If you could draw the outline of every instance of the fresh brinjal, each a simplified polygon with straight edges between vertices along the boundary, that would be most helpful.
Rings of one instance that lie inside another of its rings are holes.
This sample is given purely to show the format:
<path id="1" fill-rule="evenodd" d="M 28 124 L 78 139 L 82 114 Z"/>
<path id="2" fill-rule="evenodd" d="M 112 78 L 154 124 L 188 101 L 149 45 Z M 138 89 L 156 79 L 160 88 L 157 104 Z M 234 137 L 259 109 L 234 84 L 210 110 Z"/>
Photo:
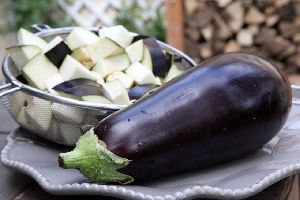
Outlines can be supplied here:
<path id="1" fill-rule="evenodd" d="M 202 64 L 187 71 L 183 74 L 170 81 L 154 92 L 122 110 L 116 112 L 99 122 L 97 126 L 81 137 L 73 151 L 60 154 L 59 161 L 62 167 L 79 169 L 83 175 L 87 176 L 91 181 L 102 182 L 114 182 L 127 183 L 134 180 L 141 181 L 148 181 L 155 178 L 193 169 L 205 167 L 229 161 L 246 155 L 259 149 L 278 133 L 284 124 L 291 106 L 291 89 L 289 81 L 275 68 L 271 64 L 259 57 L 243 53 L 232 53 L 218 56 Z"/>

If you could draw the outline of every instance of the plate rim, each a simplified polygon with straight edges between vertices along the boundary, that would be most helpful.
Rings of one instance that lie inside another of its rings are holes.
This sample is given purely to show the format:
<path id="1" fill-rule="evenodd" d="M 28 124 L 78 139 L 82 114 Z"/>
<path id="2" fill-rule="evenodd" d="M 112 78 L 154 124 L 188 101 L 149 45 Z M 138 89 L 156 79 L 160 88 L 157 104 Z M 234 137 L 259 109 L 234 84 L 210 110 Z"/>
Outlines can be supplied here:
<path id="1" fill-rule="evenodd" d="M 300 171 L 300 163 L 290 165 L 286 167 L 277 170 L 261 179 L 251 186 L 240 189 L 223 189 L 206 185 L 198 185 L 181 190 L 176 192 L 163 195 L 152 195 L 146 194 L 129 189 L 121 185 L 110 185 L 91 183 L 86 183 L 78 184 L 80 183 L 54 185 L 49 182 L 45 176 L 36 169 L 28 165 L 18 161 L 11 160 L 8 155 L 15 145 L 16 141 L 15 138 L 17 130 L 10 133 L 7 137 L 7 143 L 1 152 L 1 161 L 5 166 L 13 168 L 30 176 L 46 191 L 53 194 L 66 194 L 66 190 L 69 194 L 72 192 L 80 192 L 87 194 L 90 192 L 121 198 L 156 200 L 180 200 L 188 198 L 210 198 L 233 199 L 243 199 L 255 195 L 269 186 L 274 183 L 290 175 L 295 174 Z"/>

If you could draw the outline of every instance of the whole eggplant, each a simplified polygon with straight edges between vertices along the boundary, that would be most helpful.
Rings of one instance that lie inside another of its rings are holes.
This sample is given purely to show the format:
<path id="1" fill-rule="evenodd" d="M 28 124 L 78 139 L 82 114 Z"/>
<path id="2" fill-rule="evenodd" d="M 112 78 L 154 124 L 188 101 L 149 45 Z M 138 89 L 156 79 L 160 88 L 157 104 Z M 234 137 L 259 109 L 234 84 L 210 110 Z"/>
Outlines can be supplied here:
<path id="1" fill-rule="evenodd" d="M 231 53 L 215 57 L 200 65 L 189 70 L 182 75 L 170 81 L 148 96 L 136 102 L 132 105 L 111 115 L 99 122 L 94 131 L 103 146 L 119 159 L 125 159 L 123 165 L 115 168 L 118 172 L 128 175 L 126 181 L 115 177 L 110 179 L 100 178 L 83 171 L 89 166 L 69 163 L 69 153 L 61 154 L 59 159 L 61 166 L 68 168 L 77 168 L 86 176 L 95 181 L 109 181 L 129 182 L 134 179 L 141 181 L 150 180 L 154 178 L 228 161 L 241 157 L 259 149 L 277 134 L 285 122 L 291 106 L 291 88 L 288 79 L 268 62 L 256 56 L 243 53 Z M 93 166 L 101 168 L 101 162 Z"/>

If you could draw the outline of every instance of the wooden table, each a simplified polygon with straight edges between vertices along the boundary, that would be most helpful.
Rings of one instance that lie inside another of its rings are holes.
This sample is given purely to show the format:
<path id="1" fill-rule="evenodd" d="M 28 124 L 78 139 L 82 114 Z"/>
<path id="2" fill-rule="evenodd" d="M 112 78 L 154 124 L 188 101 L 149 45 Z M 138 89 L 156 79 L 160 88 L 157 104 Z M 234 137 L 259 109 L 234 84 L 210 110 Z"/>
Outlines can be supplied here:
<path id="1" fill-rule="evenodd" d="M 8 200 L 12 199 L 17 200 L 75 200 L 83 199 L 88 200 L 112 200 L 116 198 L 110 198 L 98 196 L 57 196 L 49 194 L 43 191 L 37 184 L 33 179 L 27 176 L 13 171 L 13 170 L 5 168 L 4 166 L 0 164 L 0 200 Z M 299 189 L 298 176 L 290 176 L 264 190 L 257 195 L 248 199 L 249 200 L 299 200 Z M 0 102 L 0 149 L 2 149 L 6 143 L 6 138 L 7 134 L 17 128 L 18 126 L 10 116 L 5 110 L 2 104 Z"/>

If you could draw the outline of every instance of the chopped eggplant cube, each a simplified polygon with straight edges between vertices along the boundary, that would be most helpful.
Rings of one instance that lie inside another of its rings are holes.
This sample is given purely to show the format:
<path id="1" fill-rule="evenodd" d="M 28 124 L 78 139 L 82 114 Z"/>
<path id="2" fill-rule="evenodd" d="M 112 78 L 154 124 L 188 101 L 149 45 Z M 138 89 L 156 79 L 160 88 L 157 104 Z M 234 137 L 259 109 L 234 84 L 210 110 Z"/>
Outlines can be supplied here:
<path id="1" fill-rule="evenodd" d="M 99 59 L 98 62 L 101 62 L 101 66 L 102 66 L 107 69 L 108 69 L 108 73 L 110 73 L 114 71 L 115 70 L 122 71 L 129 67 L 130 63 L 129 59 L 127 55 L 128 54 L 122 53 L 124 54 L 120 54 L 115 56 L 106 57 L 108 58 Z"/>
<path id="2" fill-rule="evenodd" d="M 127 91 L 123 85 L 119 80 L 115 80 L 108 82 L 103 85 L 104 91 L 104 95 L 110 100 L 114 103 L 117 104 L 129 105 L 130 104 L 130 100 Z"/>
<path id="3" fill-rule="evenodd" d="M 80 79 L 76 79 L 63 82 L 55 86 L 53 89 L 59 91 L 70 94 L 78 96 L 96 95 L 100 95 L 103 94 L 103 89 L 101 85 L 94 81 L 88 79 L 78 78 Z"/>
<path id="4" fill-rule="evenodd" d="M 169 58 L 166 58 L 161 47 L 157 42 L 155 38 L 146 38 L 148 39 L 144 39 L 144 43 L 148 48 L 149 52 L 150 51 L 153 68 L 152 70 L 155 76 L 160 76 L 158 77 L 164 78 L 168 72 L 171 66 L 171 64 L 168 59 Z"/>
<path id="5" fill-rule="evenodd" d="M 131 43 L 133 39 L 133 35 L 126 29 L 121 25 L 117 25 L 117 26 L 108 27 L 104 27 L 99 30 L 99 34 L 100 38 L 104 38 L 105 37 L 109 38 L 124 48 L 131 44 Z"/>
<path id="6" fill-rule="evenodd" d="M 102 78 L 105 78 L 110 72 L 109 68 L 108 67 L 108 66 L 102 64 L 101 60 L 99 59 L 93 67 L 92 70 L 92 72 L 95 72 L 99 74 Z"/>
<path id="7" fill-rule="evenodd" d="M 134 37 L 132 41 L 132 43 L 135 43 L 137 41 L 149 38 L 149 36 L 143 35 L 138 35 L 134 36 Z"/>
<path id="8" fill-rule="evenodd" d="M 137 62 L 130 65 L 126 71 L 126 75 L 127 74 L 133 78 L 138 85 L 145 84 L 156 84 L 157 82 L 156 78 L 155 77 L 151 71 L 145 66 L 140 63 Z"/>
<path id="9" fill-rule="evenodd" d="M 107 76 L 106 80 L 107 82 L 112 81 L 117 79 L 123 84 L 126 89 L 127 89 L 131 88 L 134 83 L 134 79 L 130 76 L 124 73 L 125 72 L 118 71 L 114 71 L 114 72 Z"/>
<path id="10" fill-rule="evenodd" d="M 73 51 L 71 55 L 74 58 L 78 61 L 84 66 L 88 69 L 90 69 L 95 65 L 97 61 L 97 57 L 95 49 L 92 45 L 86 45 L 88 46 L 80 47 L 78 48 Z"/>
<path id="11" fill-rule="evenodd" d="M 47 52 L 57 45 L 64 40 L 59 36 L 57 36 L 53 39 L 42 49 L 44 53 Z"/>
<path id="12" fill-rule="evenodd" d="M 49 130 L 52 119 L 52 113 L 51 106 L 51 102 L 37 97 L 33 97 L 33 98 L 28 104 L 25 109 L 25 115 L 28 120 L 29 124 L 30 124 L 34 127 L 35 131 L 37 131 L 43 133 L 48 131 Z"/>
<path id="13" fill-rule="evenodd" d="M 126 47 L 126 49 L 125 49 L 128 56 L 131 62 L 132 63 L 141 61 L 143 57 L 144 49 L 144 45 L 142 40 L 140 40 Z"/>
<path id="14" fill-rule="evenodd" d="M 63 80 L 62 76 L 58 73 L 57 73 L 52 76 L 48 78 L 44 81 L 44 83 L 49 93 L 57 95 L 59 95 L 58 92 L 57 93 L 54 89 L 53 91 L 53 87 L 65 81 Z"/>
<path id="15" fill-rule="evenodd" d="M 74 107 L 67 105 L 62 104 L 53 102 L 51 105 L 51 108 L 54 116 L 57 121 L 69 123 L 74 125 L 82 123 L 83 120 L 86 112 L 85 113 L 85 109 L 77 107 L 74 106 Z"/>
<path id="16" fill-rule="evenodd" d="M 33 45 L 37 46 L 42 49 L 46 47 L 47 46 L 47 42 L 38 36 L 30 32 L 23 28 L 20 28 L 17 34 L 17 36 L 18 44 L 25 45 Z"/>
<path id="17" fill-rule="evenodd" d="M 10 47 L 6 49 L 11 58 L 18 69 L 21 71 L 25 64 L 36 55 L 40 52 L 41 52 L 41 48 L 37 46 L 31 45 L 20 45 L 16 46 Z"/>
<path id="18" fill-rule="evenodd" d="M 65 81 L 74 79 L 81 78 L 89 79 L 95 81 L 102 78 L 99 76 L 97 77 L 94 73 L 89 70 L 76 60 L 72 57 L 69 55 L 67 55 L 62 64 L 59 70 L 59 72 L 62 76 Z"/>
<path id="19" fill-rule="evenodd" d="M 166 61 L 170 67 L 171 65 L 172 67 L 172 65 L 174 61 L 174 54 L 170 53 L 166 51 L 164 53 Z"/>
<path id="20" fill-rule="evenodd" d="M 89 95 L 87 96 L 82 96 L 82 100 L 84 101 L 96 103 L 108 104 L 112 104 L 112 102 L 108 99 L 103 96 L 95 95 Z"/>
<path id="21" fill-rule="evenodd" d="M 155 77 L 156 82 L 156 86 L 157 85 L 161 86 L 164 81 L 165 80 L 159 77 Z"/>
<path id="22" fill-rule="evenodd" d="M 147 46 L 145 44 L 144 46 L 143 57 L 141 63 L 142 64 L 148 68 L 152 71 L 153 71 L 153 67 L 151 55 L 149 50 Z"/>
<path id="23" fill-rule="evenodd" d="M 184 71 L 180 69 L 174 64 L 173 64 L 170 69 L 165 79 L 165 82 L 167 82 L 183 73 Z"/>
<path id="24" fill-rule="evenodd" d="M 35 56 L 23 67 L 22 71 L 24 76 L 29 83 L 33 86 L 42 90 L 46 89 L 45 83 L 44 85 L 44 80 L 50 77 L 58 72 L 58 70 L 48 59 L 43 53 L 39 53 L 39 54 Z"/>
<path id="25" fill-rule="evenodd" d="M 45 53 L 45 55 L 53 64 L 59 68 L 61 65 L 66 56 L 72 53 L 71 49 L 68 46 L 64 41 L 62 41 L 56 45 Z"/>
<path id="26" fill-rule="evenodd" d="M 24 84 L 28 84 L 28 82 L 22 74 L 19 75 L 15 78 L 22 83 Z"/>
<path id="27" fill-rule="evenodd" d="M 105 58 L 110 56 L 114 56 L 120 54 L 124 52 L 124 48 L 122 47 L 118 44 L 109 38 L 105 37 L 104 38 L 100 38 L 100 40 L 99 40 L 93 44 L 92 45 L 92 46 L 95 50 L 96 56 L 99 58 Z"/>
<path id="28" fill-rule="evenodd" d="M 70 33 L 66 40 L 67 43 L 69 47 L 73 50 L 80 47 L 95 43 L 99 40 L 99 37 L 95 34 L 90 31 L 87 30 L 83 28 L 76 28 Z"/>

